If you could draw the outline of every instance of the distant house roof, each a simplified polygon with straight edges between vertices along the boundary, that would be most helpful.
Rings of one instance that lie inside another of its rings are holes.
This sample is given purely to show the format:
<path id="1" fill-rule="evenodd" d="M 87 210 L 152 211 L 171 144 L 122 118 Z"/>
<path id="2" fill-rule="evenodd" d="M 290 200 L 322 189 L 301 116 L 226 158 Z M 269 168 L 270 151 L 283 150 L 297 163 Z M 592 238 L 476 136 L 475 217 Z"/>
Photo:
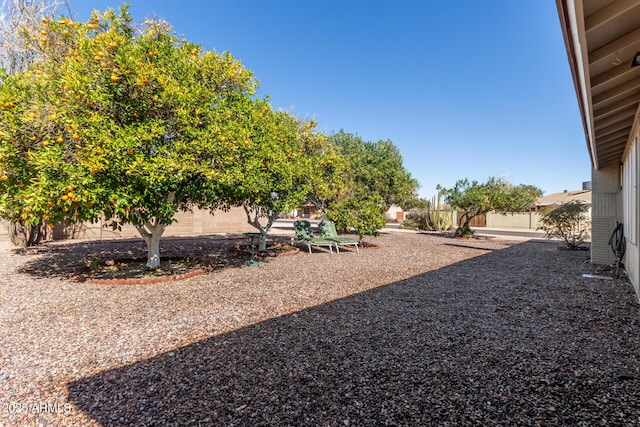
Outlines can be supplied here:
<path id="1" fill-rule="evenodd" d="M 537 200 L 536 205 L 539 206 L 560 205 L 573 201 L 581 201 L 591 205 L 592 194 L 592 190 L 576 190 L 574 191 L 568 191 L 557 193 L 552 194 L 541 197 Z"/>

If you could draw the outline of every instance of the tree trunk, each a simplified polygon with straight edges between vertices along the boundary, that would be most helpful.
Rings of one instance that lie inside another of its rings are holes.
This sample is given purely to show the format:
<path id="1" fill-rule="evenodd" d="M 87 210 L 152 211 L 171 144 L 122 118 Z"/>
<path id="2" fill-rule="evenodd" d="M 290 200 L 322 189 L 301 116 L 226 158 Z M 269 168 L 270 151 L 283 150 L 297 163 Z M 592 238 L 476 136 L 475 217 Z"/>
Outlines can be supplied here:
<path id="1" fill-rule="evenodd" d="M 473 232 L 469 226 L 470 221 L 478 214 L 471 214 L 467 212 L 463 214 L 464 222 L 460 225 L 458 227 L 455 232 L 455 237 L 470 237 L 470 235 L 473 235 Z"/>
<path id="2" fill-rule="evenodd" d="M 11 221 L 13 222 L 9 222 L 9 234 L 12 244 L 18 247 L 27 247 L 27 229 L 19 222 L 15 222 Z"/>
<path id="3" fill-rule="evenodd" d="M 262 215 L 262 207 L 258 206 L 255 211 L 250 208 L 246 203 L 243 205 L 247 218 L 247 222 L 254 227 L 260 232 L 260 238 L 258 247 L 258 251 L 266 251 L 267 234 L 275 221 L 278 217 L 278 214 L 274 214 L 273 212 L 268 212 L 266 215 L 267 219 L 267 223 L 264 227 L 259 220 Z"/>
<path id="4" fill-rule="evenodd" d="M 259 244 L 258 251 L 266 251 L 267 234 L 268 230 L 264 227 L 260 227 L 260 235 L 261 233 Z"/>
<path id="5" fill-rule="evenodd" d="M 160 250 L 159 246 L 161 234 L 157 233 L 153 233 L 149 239 L 147 239 L 148 258 L 146 266 L 149 270 L 154 270 L 160 267 Z"/>
<path id="6" fill-rule="evenodd" d="M 148 222 L 143 226 L 137 226 L 136 228 L 144 239 L 147 245 L 147 260 L 146 269 L 154 270 L 160 267 L 160 250 L 159 245 L 161 237 L 166 227 L 164 224 L 152 224 Z"/>
<path id="7" fill-rule="evenodd" d="M 23 221 L 12 222 L 9 222 L 9 234 L 11 242 L 16 246 L 21 247 L 25 247 L 37 245 L 44 239 L 46 232 L 44 229 L 44 224 L 42 221 L 37 225 L 25 225 Z"/>

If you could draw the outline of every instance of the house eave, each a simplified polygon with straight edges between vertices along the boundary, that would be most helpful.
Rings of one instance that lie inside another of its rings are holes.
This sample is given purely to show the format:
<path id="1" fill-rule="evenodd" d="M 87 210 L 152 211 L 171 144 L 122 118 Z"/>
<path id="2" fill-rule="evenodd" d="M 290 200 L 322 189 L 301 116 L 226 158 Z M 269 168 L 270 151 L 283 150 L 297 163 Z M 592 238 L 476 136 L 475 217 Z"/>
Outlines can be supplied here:
<path id="1" fill-rule="evenodd" d="M 640 0 L 556 0 L 557 8 L 584 129 L 588 149 L 594 169 L 619 166 L 628 147 L 638 121 L 640 101 L 640 67 L 631 67 L 632 56 L 640 50 Z"/>

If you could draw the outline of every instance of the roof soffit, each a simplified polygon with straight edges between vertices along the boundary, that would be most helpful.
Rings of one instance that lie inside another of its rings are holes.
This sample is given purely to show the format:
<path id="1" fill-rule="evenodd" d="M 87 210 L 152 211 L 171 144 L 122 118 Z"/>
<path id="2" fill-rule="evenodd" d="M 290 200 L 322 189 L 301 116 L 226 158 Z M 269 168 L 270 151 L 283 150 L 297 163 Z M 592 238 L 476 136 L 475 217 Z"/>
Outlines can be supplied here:
<path id="1" fill-rule="evenodd" d="M 588 111 L 591 115 L 590 119 L 594 129 L 595 151 L 594 155 L 598 168 L 620 164 L 631 134 L 640 103 L 640 67 L 632 68 L 630 64 L 634 54 L 640 50 L 640 0 L 583 0 L 582 5 L 584 12 L 584 43 L 586 43 L 591 107 Z"/>

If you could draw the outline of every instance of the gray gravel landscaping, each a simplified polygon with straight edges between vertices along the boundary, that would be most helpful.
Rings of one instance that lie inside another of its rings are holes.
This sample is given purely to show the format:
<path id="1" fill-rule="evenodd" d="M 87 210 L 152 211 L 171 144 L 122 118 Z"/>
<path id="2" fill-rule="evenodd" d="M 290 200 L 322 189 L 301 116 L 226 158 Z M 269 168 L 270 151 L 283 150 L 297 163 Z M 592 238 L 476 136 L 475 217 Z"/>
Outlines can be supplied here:
<path id="1" fill-rule="evenodd" d="M 242 240 L 232 235 L 188 239 L 166 238 L 162 244 L 162 255 L 195 254 L 212 262 L 214 271 L 182 281 L 149 285 L 98 285 L 72 280 L 77 268 L 97 254 L 127 257 L 145 252 L 142 241 L 78 242 L 49 243 L 43 247 L 19 252 L 0 242 L 0 426 L 431 426 L 549 426 L 640 425 L 640 310 L 631 285 L 625 281 L 582 278 L 583 273 L 594 272 L 585 251 L 557 251 L 558 242 L 488 240 L 459 240 L 432 234 L 393 232 L 372 240 L 379 248 L 330 254 L 321 250 L 269 259 L 257 267 L 247 267 L 231 249 Z"/>

